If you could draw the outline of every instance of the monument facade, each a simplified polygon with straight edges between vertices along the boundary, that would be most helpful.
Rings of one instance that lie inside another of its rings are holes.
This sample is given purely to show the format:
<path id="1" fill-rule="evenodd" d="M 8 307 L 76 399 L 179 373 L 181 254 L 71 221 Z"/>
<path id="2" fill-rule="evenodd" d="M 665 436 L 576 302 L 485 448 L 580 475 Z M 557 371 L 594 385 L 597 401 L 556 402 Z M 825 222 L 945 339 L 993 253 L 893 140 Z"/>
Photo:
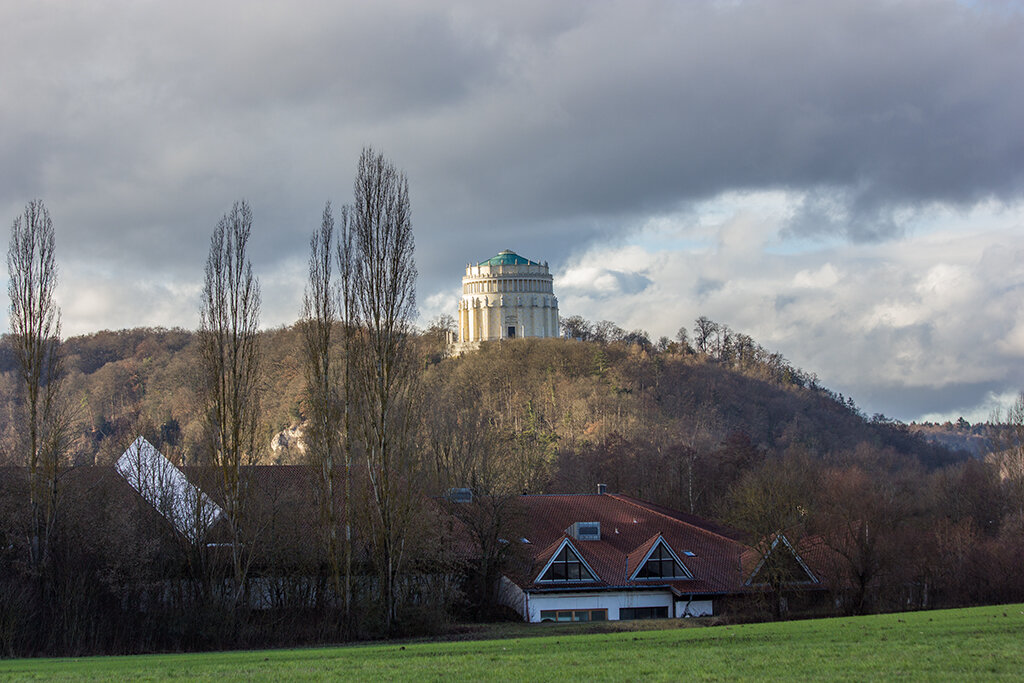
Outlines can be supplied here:
<path id="1" fill-rule="evenodd" d="M 458 327 L 458 346 L 460 351 L 477 346 L 480 342 L 528 337 L 559 337 L 559 320 L 557 300 L 553 293 L 552 278 L 547 263 L 534 262 L 506 249 L 493 257 L 474 265 L 468 265 L 463 280 L 463 293 L 459 304 Z"/>

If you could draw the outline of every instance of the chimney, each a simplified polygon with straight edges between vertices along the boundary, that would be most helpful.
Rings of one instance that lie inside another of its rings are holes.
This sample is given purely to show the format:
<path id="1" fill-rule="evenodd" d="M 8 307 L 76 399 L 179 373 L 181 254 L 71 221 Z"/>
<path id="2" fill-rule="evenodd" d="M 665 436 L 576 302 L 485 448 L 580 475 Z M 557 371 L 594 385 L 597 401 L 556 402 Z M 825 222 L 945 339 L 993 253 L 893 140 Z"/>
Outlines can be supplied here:
<path id="1" fill-rule="evenodd" d="M 597 493 L 600 495 L 606 494 L 607 490 L 607 485 L 605 484 L 598 484 L 597 487 Z"/>

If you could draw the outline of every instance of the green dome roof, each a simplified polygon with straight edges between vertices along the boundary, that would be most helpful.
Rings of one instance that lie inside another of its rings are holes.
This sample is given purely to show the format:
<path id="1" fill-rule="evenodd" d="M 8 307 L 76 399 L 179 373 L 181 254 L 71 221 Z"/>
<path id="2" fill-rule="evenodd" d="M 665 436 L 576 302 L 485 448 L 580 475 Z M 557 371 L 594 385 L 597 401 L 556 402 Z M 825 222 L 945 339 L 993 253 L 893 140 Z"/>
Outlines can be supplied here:
<path id="1" fill-rule="evenodd" d="M 542 265 L 520 256 L 514 252 L 506 249 L 500 252 L 496 256 L 476 264 L 479 266 L 517 265 L 528 265 L 538 266 Z"/>

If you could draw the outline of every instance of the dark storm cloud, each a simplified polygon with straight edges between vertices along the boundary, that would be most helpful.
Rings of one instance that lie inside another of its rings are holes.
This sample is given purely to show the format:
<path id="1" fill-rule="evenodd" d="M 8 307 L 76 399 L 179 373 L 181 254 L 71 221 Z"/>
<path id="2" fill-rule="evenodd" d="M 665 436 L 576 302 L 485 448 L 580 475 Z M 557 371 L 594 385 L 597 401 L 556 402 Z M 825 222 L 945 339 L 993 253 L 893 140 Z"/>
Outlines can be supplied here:
<path id="1" fill-rule="evenodd" d="M 1024 169 L 1024 98 L 1024 28 L 1020 16 L 946 2 L 800 2 L 674 3 L 670 2 L 522 4 L 495 10 L 472 3 L 279 6 L 273 3 L 98 4 L 7 6 L 3 24 L 18 27 L 3 50 L 0 206 L 18 206 L 31 194 L 68 204 L 83 234 L 81 245 L 138 231 L 147 238 L 167 230 L 198 240 L 232 200 L 248 195 L 282 237 L 267 241 L 267 254 L 279 255 L 282 244 L 308 231 L 323 199 L 344 200 L 358 147 L 374 142 L 405 167 L 414 183 L 421 242 L 457 236 L 471 253 L 447 258 L 445 267 L 495 251 L 487 230 L 516 230 L 521 242 L 558 260 L 572 246 L 620 229 L 634 218 L 730 190 L 775 187 L 814 192 L 788 228 L 797 233 L 841 233 L 858 240 L 883 237 L 899 230 L 891 211 L 925 202 L 969 203 L 985 197 L 1019 197 Z"/>
<path id="2" fill-rule="evenodd" d="M 57 226 L 67 331 L 146 324 L 196 324 L 196 293 L 212 227 L 236 199 L 247 198 L 255 211 L 252 257 L 265 285 L 264 323 L 290 323 L 299 310 L 307 242 L 326 200 L 347 202 L 359 149 L 372 143 L 408 172 L 416 233 L 420 299 L 440 310 L 464 265 L 508 248 L 551 263 L 556 274 L 589 249 L 618 244 L 661 216 L 686 216 L 684 232 L 702 224 L 696 208 L 726 196 L 781 192 L 794 200 L 785 219 L 747 223 L 736 264 L 693 263 L 687 275 L 701 304 L 725 306 L 738 279 L 759 276 L 759 248 L 769 239 L 836 238 L 858 246 L 906 235 L 909 222 L 939 206 L 965 213 L 989 201 L 1018 203 L 1024 182 L 1024 18 L 1012 5 L 935 0 L 670 2 L 666 0 L 482 3 L 405 1 L 365 3 L 305 2 L 37 2 L 0 5 L 0 216 L 10 220 L 35 196 L 47 201 Z M 643 263 L 608 280 L 614 291 L 659 305 L 659 277 Z M 779 313 L 814 315 L 801 289 Z"/>
<path id="3" fill-rule="evenodd" d="M 600 5 L 580 24 L 535 48 L 516 85 L 530 104 L 467 163 L 466 177 L 479 196 L 494 196 L 489 206 L 532 221 L 553 217 L 627 215 L 739 188 L 786 187 L 831 194 L 841 213 L 820 228 L 860 237 L 892 231 L 885 218 L 888 208 L 933 201 L 972 202 L 985 196 L 1016 197 L 1021 189 L 1024 130 L 1016 123 L 1024 113 L 1024 93 L 1010 85 L 1020 79 L 1024 57 L 1020 19 L 990 16 L 950 3 L 835 3 L 640 4 Z"/>
<path id="4" fill-rule="evenodd" d="M 844 388 L 862 407 L 869 406 L 872 414 L 879 413 L 907 421 L 929 414 L 950 414 L 960 411 L 975 421 L 988 419 L 989 415 L 970 415 L 969 411 L 977 406 L 985 404 L 993 390 L 993 382 L 952 382 L 937 387 L 903 386 L 895 383 L 884 385 L 865 383 L 853 383 Z"/>

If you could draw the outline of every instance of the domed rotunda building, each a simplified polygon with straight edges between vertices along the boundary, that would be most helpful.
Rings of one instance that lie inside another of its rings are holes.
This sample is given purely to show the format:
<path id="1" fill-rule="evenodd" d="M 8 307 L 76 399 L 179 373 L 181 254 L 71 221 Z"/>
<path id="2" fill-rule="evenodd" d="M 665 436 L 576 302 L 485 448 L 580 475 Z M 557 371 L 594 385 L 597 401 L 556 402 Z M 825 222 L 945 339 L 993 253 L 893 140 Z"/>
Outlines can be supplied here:
<path id="1" fill-rule="evenodd" d="M 553 293 L 552 278 L 547 263 L 534 262 L 506 249 L 493 257 L 474 265 L 468 265 L 463 280 L 463 295 L 459 304 L 458 327 L 458 348 L 464 350 L 477 346 L 480 342 L 525 337 L 559 337 L 559 320 L 557 300 Z"/>

